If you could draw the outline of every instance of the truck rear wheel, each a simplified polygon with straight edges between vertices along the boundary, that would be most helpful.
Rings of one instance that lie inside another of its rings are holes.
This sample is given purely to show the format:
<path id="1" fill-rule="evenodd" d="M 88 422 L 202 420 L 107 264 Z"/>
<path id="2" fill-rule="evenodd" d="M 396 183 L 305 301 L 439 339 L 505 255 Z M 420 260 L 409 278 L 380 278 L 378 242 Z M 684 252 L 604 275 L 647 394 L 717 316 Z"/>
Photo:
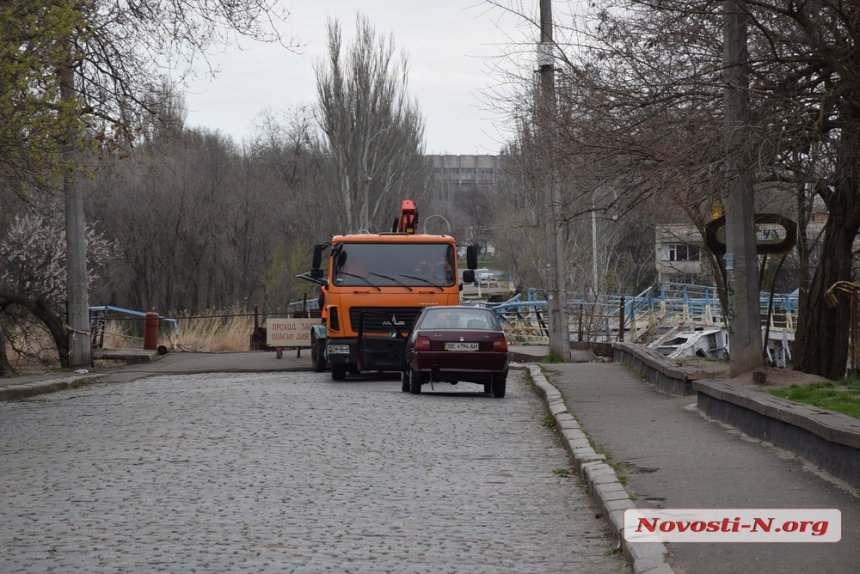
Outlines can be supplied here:
<path id="1" fill-rule="evenodd" d="M 326 369 L 325 348 L 326 344 L 326 340 L 317 338 L 314 331 L 312 329 L 311 336 L 311 359 L 314 372 L 324 372 Z"/>

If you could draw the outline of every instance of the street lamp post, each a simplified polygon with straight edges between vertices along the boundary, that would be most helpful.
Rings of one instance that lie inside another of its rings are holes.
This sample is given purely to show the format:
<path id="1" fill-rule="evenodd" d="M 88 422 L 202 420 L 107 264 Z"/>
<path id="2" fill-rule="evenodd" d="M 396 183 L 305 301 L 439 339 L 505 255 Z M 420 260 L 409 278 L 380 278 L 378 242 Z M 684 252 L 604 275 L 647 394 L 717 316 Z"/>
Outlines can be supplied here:
<path id="1" fill-rule="evenodd" d="M 593 194 L 591 215 L 592 237 L 592 273 L 593 289 L 595 294 L 595 298 L 597 298 L 599 294 L 599 282 L 598 259 L 597 225 L 596 209 L 594 195 L 596 192 L 596 188 Z"/>
<path id="2" fill-rule="evenodd" d="M 541 136 L 548 152 L 547 157 L 549 163 L 544 186 L 544 199 L 543 210 L 546 221 L 547 297 L 549 322 L 549 351 L 563 359 L 569 358 L 570 346 L 565 283 L 566 268 L 564 252 L 561 242 L 562 232 L 559 224 L 562 204 L 556 174 L 555 164 L 558 160 L 553 151 L 553 141 L 556 136 L 555 124 L 557 111 L 555 97 L 555 72 L 553 50 L 551 0 L 540 0 L 540 42 L 538 46 L 538 60 L 541 90 L 541 104 L 540 108 Z"/>
<path id="3" fill-rule="evenodd" d="M 426 234 L 427 228 L 427 223 L 429 220 L 437 217 L 441 219 L 447 224 L 448 235 L 452 234 L 451 233 L 451 229 L 450 222 L 442 215 L 435 214 L 428 217 L 424 220 L 423 232 Z"/>

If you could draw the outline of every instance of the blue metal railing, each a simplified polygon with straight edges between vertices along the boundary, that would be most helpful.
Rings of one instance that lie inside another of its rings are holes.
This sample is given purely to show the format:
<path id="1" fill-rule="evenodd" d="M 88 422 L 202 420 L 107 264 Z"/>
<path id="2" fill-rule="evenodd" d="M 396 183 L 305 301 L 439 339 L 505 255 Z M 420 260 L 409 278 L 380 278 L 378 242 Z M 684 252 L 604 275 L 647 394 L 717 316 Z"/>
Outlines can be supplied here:
<path id="1" fill-rule="evenodd" d="M 100 331 L 103 333 L 104 322 L 107 318 L 108 313 L 114 313 L 128 315 L 141 318 L 145 318 L 148 313 L 111 306 L 90 306 L 89 311 L 91 332 L 95 333 Z M 159 321 L 169 323 L 172 327 L 174 337 L 171 343 L 174 347 L 179 336 L 178 320 L 172 318 L 159 316 Z"/>
<path id="2" fill-rule="evenodd" d="M 647 288 L 637 295 L 570 293 L 567 304 L 568 314 L 572 323 L 577 322 L 580 337 L 586 331 L 590 334 L 599 333 L 601 338 L 608 338 L 610 331 L 618 331 L 623 300 L 624 319 L 623 329 L 632 331 L 631 335 L 635 340 L 640 334 L 637 330 L 644 321 L 651 329 L 665 319 L 678 319 L 683 322 L 720 325 L 724 324 L 724 315 L 715 286 L 664 283 Z M 521 293 L 503 303 L 488 304 L 497 314 L 502 322 L 539 317 L 546 311 L 547 301 L 538 299 L 537 289 L 532 288 L 527 291 L 525 300 Z M 768 308 L 772 301 L 774 315 L 785 317 L 785 328 L 792 329 L 798 308 L 798 298 L 796 294 L 773 294 L 760 292 L 761 315 L 763 320 L 767 317 Z M 642 327 L 643 332 L 648 328 Z"/>

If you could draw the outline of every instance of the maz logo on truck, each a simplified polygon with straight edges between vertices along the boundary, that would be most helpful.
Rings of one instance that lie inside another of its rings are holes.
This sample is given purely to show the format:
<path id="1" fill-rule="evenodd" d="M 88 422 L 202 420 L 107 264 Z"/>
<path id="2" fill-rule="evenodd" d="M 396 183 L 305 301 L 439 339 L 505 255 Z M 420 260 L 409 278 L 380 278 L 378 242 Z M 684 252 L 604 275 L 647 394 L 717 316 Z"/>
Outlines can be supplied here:
<path id="1" fill-rule="evenodd" d="M 405 321 L 400 320 L 398 321 L 395 316 L 392 315 L 391 320 L 384 320 L 381 325 L 388 326 L 404 326 L 405 328 L 406 324 Z"/>

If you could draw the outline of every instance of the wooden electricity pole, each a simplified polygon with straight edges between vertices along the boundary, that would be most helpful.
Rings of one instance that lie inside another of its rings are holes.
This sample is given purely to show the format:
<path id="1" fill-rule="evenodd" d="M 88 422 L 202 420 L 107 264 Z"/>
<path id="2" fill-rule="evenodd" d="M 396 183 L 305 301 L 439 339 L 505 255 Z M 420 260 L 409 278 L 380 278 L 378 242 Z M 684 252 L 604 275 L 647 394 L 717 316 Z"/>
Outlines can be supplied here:
<path id="1" fill-rule="evenodd" d="M 749 16 L 736 0 L 724 0 L 725 17 L 723 26 L 724 44 L 725 83 L 724 96 L 725 124 L 727 151 L 726 253 L 725 258 L 728 283 L 728 309 L 726 315 L 729 337 L 730 355 L 730 375 L 734 377 L 764 365 L 759 303 L 757 244 L 754 218 L 753 183 L 753 165 L 749 140 L 750 127 L 748 121 L 748 91 L 749 87 L 747 35 Z"/>
<path id="2" fill-rule="evenodd" d="M 563 359 L 567 359 L 570 350 L 569 329 L 566 308 L 566 295 L 565 282 L 566 268 L 559 227 L 561 211 L 560 193 L 556 179 L 555 158 L 552 152 L 555 138 L 556 109 L 555 78 L 553 48 L 551 0 L 540 0 L 540 42 L 538 46 L 538 60 L 541 90 L 540 97 L 540 124 L 542 128 L 540 136 L 544 141 L 544 146 L 547 151 L 545 158 L 548 163 L 545 173 L 547 178 L 544 190 L 544 214 L 546 218 L 546 249 L 548 296 L 549 334 L 549 351 Z"/>

